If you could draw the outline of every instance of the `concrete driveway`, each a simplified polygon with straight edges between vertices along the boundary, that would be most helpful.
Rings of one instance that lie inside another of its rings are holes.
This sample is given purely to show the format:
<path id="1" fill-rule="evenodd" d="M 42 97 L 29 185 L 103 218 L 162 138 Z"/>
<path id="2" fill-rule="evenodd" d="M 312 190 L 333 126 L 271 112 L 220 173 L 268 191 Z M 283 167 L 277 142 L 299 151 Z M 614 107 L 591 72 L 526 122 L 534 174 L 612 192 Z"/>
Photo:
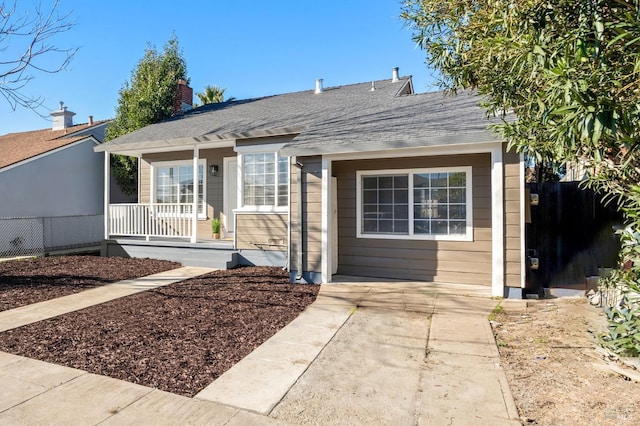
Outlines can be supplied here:
<path id="1" fill-rule="evenodd" d="M 243 425 L 248 424 L 387 425 L 517 425 L 517 412 L 500 361 L 487 316 L 498 302 L 490 299 L 490 287 L 395 281 L 374 282 L 341 276 L 338 283 L 323 285 L 317 300 L 295 320 L 192 399 L 56 365 L 0 353 L 0 424 L 206 424 Z"/>

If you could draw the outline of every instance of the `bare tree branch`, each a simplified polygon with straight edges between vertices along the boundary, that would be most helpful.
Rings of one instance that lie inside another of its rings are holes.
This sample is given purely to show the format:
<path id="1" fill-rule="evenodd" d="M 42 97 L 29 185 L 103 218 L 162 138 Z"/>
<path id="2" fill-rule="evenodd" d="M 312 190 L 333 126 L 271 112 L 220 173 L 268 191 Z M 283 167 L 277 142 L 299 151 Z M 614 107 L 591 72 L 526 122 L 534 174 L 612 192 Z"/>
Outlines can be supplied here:
<path id="1" fill-rule="evenodd" d="M 42 104 L 42 97 L 30 97 L 22 92 L 25 87 L 35 77 L 33 72 L 48 73 L 56 73 L 66 69 L 78 50 L 77 48 L 64 49 L 53 44 L 52 39 L 57 35 L 70 30 L 76 24 L 71 19 L 71 13 L 60 14 L 58 9 L 59 0 L 55 1 L 49 10 L 45 10 L 39 5 L 32 11 L 19 11 L 16 0 L 12 4 L 8 4 L 4 1 L 0 1 L 0 93 L 14 110 L 18 107 L 25 107 L 36 111 Z"/>

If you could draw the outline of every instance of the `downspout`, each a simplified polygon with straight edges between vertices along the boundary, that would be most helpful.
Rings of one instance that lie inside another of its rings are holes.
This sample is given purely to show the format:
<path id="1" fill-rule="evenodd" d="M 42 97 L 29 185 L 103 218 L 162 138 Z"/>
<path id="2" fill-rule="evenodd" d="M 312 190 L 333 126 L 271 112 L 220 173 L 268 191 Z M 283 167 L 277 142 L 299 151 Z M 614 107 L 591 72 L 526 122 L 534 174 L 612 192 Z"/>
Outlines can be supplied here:
<path id="1" fill-rule="evenodd" d="M 302 169 L 303 165 L 297 161 L 297 157 L 292 157 L 292 165 L 297 168 L 296 175 L 297 207 L 297 222 L 296 227 L 297 233 L 296 264 L 297 274 L 295 280 L 298 281 L 302 280 L 303 276 L 303 223 L 302 194 Z"/>
<path id="2" fill-rule="evenodd" d="M 291 252 L 292 230 L 291 211 L 292 203 L 291 188 L 292 190 L 291 181 L 291 170 L 292 160 L 296 157 L 289 157 L 289 164 L 288 175 L 289 173 L 288 182 L 288 198 L 287 221 L 287 246 L 286 263 L 285 267 L 287 272 L 290 274 L 291 270 Z"/>

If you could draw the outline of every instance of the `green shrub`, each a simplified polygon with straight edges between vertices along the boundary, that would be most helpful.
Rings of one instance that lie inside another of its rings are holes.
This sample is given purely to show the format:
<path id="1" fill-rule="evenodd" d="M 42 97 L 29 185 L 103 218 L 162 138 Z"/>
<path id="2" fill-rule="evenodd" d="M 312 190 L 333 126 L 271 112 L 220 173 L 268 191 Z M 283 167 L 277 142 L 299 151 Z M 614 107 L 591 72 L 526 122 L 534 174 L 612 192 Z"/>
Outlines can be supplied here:
<path id="1" fill-rule="evenodd" d="M 624 303 L 619 307 L 609 307 L 604 309 L 609 321 L 608 332 L 601 337 L 602 346 L 611 350 L 615 353 L 621 356 L 636 357 L 640 356 L 640 307 L 637 305 L 631 305 Z"/>

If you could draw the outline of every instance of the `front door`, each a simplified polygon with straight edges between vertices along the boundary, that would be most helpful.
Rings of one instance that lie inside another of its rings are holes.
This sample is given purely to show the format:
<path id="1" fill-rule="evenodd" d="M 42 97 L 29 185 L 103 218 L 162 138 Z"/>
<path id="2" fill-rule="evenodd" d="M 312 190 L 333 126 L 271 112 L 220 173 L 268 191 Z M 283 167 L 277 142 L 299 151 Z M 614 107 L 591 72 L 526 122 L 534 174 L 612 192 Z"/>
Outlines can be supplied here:
<path id="1" fill-rule="evenodd" d="M 233 237 L 235 229 L 235 217 L 233 211 L 238 206 L 237 201 L 238 184 L 237 181 L 237 157 L 226 157 L 224 160 L 224 173 L 223 177 L 224 181 L 223 208 L 223 233 L 225 238 Z"/>

